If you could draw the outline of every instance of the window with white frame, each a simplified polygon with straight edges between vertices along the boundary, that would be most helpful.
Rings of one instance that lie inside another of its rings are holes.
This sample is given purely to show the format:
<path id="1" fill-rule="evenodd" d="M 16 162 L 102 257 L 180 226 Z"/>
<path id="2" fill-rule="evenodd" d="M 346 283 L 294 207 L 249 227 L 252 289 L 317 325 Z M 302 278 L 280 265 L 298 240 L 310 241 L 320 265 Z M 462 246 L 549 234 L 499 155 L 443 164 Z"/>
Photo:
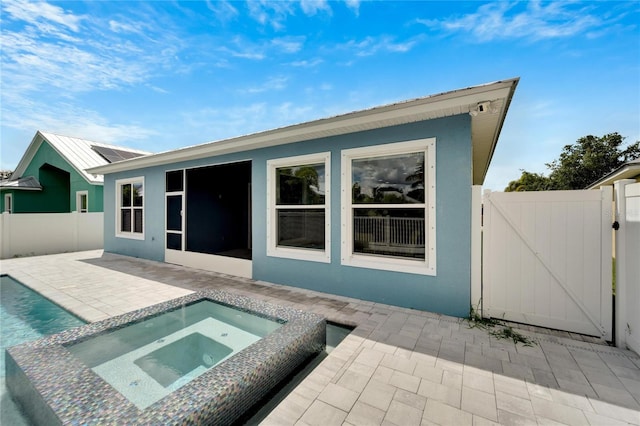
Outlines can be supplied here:
<path id="1" fill-rule="evenodd" d="M 342 228 L 341 259 L 343 265 L 430 275 L 436 275 L 435 227 L 435 139 L 431 138 L 346 150 L 342 150 L 342 203 L 341 224 Z"/>
<path id="2" fill-rule="evenodd" d="M 117 208 L 116 219 L 116 235 L 122 237 L 140 239 L 144 238 L 144 177 L 135 177 L 137 178 L 125 179 L 116 181 L 116 204 Z"/>
<path id="3" fill-rule="evenodd" d="M 4 212 L 11 213 L 12 213 L 13 209 L 13 203 L 12 194 L 8 193 L 4 195 Z"/>
<path id="4" fill-rule="evenodd" d="M 267 193 L 268 203 L 267 226 L 267 255 L 272 256 L 323 262 L 330 262 L 330 153 L 315 154 L 271 160 L 267 161 Z"/>
<path id="5" fill-rule="evenodd" d="M 88 191 L 84 190 L 85 191 L 77 191 L 76 194 L 76 211 L 80 213 L 84 213 L 88 212 Z"/>

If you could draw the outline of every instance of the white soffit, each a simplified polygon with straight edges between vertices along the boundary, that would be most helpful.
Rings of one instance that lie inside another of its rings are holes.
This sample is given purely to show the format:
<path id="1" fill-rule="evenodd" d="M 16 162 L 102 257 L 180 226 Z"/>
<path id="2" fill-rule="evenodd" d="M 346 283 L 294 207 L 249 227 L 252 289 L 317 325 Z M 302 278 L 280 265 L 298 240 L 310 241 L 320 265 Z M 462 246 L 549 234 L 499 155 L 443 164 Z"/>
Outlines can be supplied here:
<path id="1" fill-rule="evenodd" d="M 496 113 L 482 114 L 472 117 L 472 139 L 474 147 L 474 185 L 483 180 L 510 102 L 519 79 L 515 78 L 487 84 L 378 107 L 248 135 L 187 147 L 92 168 L 87 172 L 97 174 L 106 174 L 227 154 L 333 136 L 382 128 L 415 122 L 469 113 L 478 103 L 488 101 L 499 107 Z"/>

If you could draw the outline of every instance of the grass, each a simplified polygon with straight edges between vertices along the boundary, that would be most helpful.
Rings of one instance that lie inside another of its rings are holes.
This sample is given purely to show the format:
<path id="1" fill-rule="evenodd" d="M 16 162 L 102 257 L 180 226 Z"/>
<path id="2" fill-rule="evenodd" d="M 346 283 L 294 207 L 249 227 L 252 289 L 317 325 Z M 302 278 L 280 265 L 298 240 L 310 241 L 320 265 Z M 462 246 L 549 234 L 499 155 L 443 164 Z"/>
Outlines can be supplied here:
<path id="1" fill-rule="evenodd" d="M 533 347 L 536 343 L 534 340 L 522 334 L 515 330 L 510 326 L 500 322 L 500 321 L 493 318 L 483 318 L 473 306 L 471 306 L 469 316 L 467 320 L 469 324 L 470 328 L 479 328 L 489 331 L 490 335 L 498 339 L 504 339 L 513 341 L 516 344 L 521 343 L 525 346 Z"/>

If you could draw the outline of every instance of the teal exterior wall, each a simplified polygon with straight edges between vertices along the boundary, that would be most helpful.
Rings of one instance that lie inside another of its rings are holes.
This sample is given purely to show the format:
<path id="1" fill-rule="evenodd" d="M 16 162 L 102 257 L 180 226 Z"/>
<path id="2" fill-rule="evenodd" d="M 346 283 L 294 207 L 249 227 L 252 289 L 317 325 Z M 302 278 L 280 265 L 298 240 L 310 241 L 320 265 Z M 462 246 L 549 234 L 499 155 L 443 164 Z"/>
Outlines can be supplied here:
<path id="1" fill-rule="evenodd" d="M 43 191 L 8 190 L 2 191 L 2 195 L 8 192 L 13 193 L 13 213 L 64 213 L 76 210 L 76 191 L 87 191 L 89 212 L 103 212 L 103 185 L 93 185 L 88 182 L 61 156 L 44 140 L 23 173 L 23 177 L 32 176 L 37 178 L 43 187 Z M 2 198 L 0 208 L 4 212 L 4 195 Z"/>
<path id="2" fill-rule="evenodd" d="M 252 219 L 253 279 L 282 284 L 388 304 L 464 317 L 469 314 L 471 275 L 471 219 L 472 155 L 470 118 L 467 114 L 457 116 L 314 140 L 251 151 L 113 174 L 105 175 L 105 251 L 160 261 L 164 261 L 164 171 L 245 160 L 252 160 Z M 433 276 L 343 266 L 340 261 L 341 235 L 340 216 L 341 150 L 432 137 L 436 137 L 436 240 L 437 274 Z M 267 160 L 331 151 L 331 263 L 322 263 L 271 257 L 266 256 Z M 143 176 L 145 180 L 145 240 L 135 240 L 115 237 L 115 180 Z"/>

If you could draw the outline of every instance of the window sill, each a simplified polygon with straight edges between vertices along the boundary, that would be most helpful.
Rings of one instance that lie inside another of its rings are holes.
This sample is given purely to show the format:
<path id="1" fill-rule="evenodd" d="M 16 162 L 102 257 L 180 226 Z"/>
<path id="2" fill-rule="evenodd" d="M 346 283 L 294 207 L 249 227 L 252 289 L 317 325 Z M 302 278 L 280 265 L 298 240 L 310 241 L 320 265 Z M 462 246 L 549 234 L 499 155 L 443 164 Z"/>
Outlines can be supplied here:
<path id="1" fill-rule="evenodd" d="M 143 240 L 145 239 L 144 234 L 130 233 L 116 233 L 115 236 L 116 238 L 120 238 L 138 240 Z"/>
<path id="2" fill-rule="evenodd" d="M 324 263 L 330 263 L 330 256 L 329 252 L 309 249 L 298 249 L 285 247 L 281 247 L 269 248 L 267 251 L 267 256 L 296 260 L 310 261 Z"/>
<path id="3" fill-rule="evenodd" d="M 421 275 L 436 276 L 436 270 L 435 266 L 431 266 L 425 261 L 383 257 L 379 256 L 353 255 L 348 258 L 343 258 L 341 262 L 343 266 L 390 271 L 395 272 L 416 274 Z"/>

